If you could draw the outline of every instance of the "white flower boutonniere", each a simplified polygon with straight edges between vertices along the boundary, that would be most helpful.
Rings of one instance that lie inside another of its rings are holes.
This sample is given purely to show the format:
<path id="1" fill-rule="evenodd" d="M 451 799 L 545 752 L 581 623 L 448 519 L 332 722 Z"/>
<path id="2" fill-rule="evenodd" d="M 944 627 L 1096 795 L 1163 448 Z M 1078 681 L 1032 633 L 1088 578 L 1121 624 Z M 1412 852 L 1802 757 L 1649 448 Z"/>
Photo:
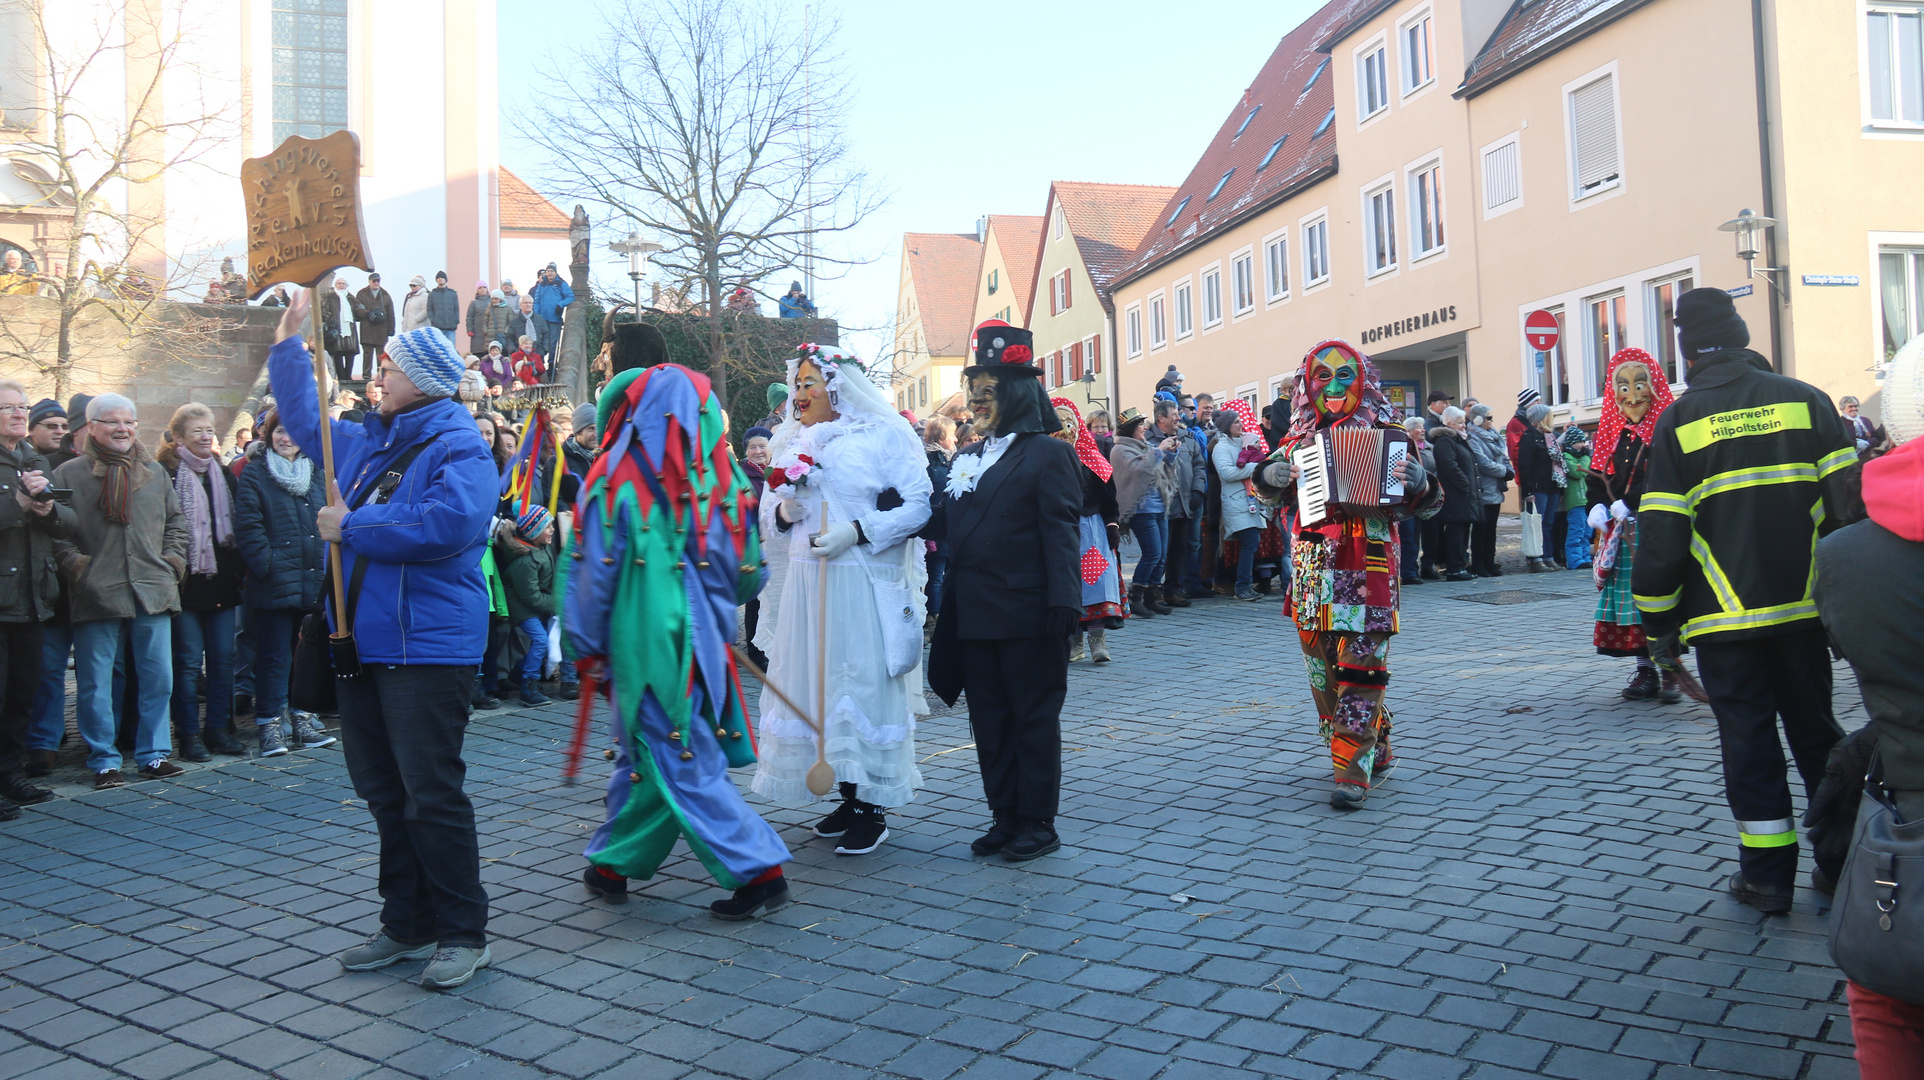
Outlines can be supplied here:
<path id="1" fill-rule="evenodd" d="M 984 470 L 982 454 L 965 454 L 956 456 L 952 463 L 948 481 L 945 489 L 950 498 L 957 498 L 972 491 Z"/>

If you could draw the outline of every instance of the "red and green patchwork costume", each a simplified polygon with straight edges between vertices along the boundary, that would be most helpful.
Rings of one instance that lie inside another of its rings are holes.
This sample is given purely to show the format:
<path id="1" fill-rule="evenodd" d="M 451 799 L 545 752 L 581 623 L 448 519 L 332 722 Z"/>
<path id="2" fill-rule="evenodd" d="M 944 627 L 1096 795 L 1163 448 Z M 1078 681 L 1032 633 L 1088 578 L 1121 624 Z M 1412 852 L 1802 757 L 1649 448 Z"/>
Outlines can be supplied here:
<path id="1" fill-rule="evenodd" d="M 603 448 L 581 491 L 564 571 L 564 643 L 571 657 L 600 661 L 608 681 L 618 759 L 606 794 L 607 817 L 585 852 L 592 865 L 625 878 L 650 878 L 682 838 L 720 885 L 733 890 L 765 876 L 792 857 L 777 833 L 745 803 L 727 771 L 756 761 L 732 653 L 736 608 L 757 596 L 764 578 L 753 500 L 748 481 L 726 447 L 724 415 L 706 377 L 676 364 L 619 373 L 600 394 L 597 419 Z"/>

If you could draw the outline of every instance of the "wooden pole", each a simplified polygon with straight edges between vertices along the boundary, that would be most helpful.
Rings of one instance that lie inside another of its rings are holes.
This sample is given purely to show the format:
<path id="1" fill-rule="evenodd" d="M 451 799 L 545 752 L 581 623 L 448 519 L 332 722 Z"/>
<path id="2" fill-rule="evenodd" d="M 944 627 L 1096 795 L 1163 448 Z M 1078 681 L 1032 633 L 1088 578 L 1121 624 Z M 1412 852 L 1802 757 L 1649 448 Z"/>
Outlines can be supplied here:
<path id="1" fill-rule="evenodd" d="M 324 472 L 324 482 L 330 506 L 336 505 L 336 481 L 331 431 L 330 404 L 325 395 L 328 373 L 321 323 L 321 298 L 317 284 L 310 288 L 310 327 L 319 414 L 319 426 Z M 339 544 L 330 542 L 328 548 L 337 622 L 334 637 L 352 637 L 353 627 L 339 624 L 347 619 L 345 592 Z"/>

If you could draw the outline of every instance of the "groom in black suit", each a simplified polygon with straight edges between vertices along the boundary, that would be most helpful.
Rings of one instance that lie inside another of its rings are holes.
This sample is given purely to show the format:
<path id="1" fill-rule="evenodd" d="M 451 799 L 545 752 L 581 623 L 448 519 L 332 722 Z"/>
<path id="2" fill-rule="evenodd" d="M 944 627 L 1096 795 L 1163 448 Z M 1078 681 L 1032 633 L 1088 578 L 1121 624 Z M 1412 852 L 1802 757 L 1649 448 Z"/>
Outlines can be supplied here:
<path id="1" fill-rule="evenodd" d="M 976 428 L 985 438 L 957 454 L 950 469 L 948 519 L 949 568 L 929 663 L 929 685 L 951 706 L 965 690 L 982 779 L 995 824 L 971 846 L 974 853 L 1026 862 L 1061 846 L 1054 825 L 1059 799 L 1061 768 L 1060 712 L 1064 702 L 1070 639 L 1082 614 L 1077 552 L 1081 489 L 1077 460 L 1070 445 L 1048 436 L 1061 425 L 1041 385 L 1042 369 L 1034 365 L 1030 332 L 993 319 L 975 330 L 975 364 L 965 370 Z"/>

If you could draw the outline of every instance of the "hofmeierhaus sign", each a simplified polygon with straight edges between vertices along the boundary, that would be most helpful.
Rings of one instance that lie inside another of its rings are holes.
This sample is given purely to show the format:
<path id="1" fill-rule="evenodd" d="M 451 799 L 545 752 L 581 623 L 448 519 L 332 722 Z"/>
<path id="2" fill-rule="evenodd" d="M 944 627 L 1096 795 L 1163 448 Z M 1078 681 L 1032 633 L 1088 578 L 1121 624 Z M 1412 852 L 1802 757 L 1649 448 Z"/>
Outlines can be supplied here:
<path id="1" fill-rule="evenodd" d="M 275 283 L 289 282 L 310 288 L 338 268 L 374 269 L 366 253 L 358 186 L 359 164 L 358 136 L 344 129 L 319 139 L 289 137 L 270 156 L 243 160 L 240 172 L 248 213 L 248 270 L 250 297 L 257 298 Z"/>
<path id="2" fill-rule="evenodd" d="M 1363 331 L 1360 336 L 1360 343 L 1367 344 L 1443 324 L 1453 322 L 1457 319 L 1457 310 L 1454 304 L 1404 317 Z"/>

